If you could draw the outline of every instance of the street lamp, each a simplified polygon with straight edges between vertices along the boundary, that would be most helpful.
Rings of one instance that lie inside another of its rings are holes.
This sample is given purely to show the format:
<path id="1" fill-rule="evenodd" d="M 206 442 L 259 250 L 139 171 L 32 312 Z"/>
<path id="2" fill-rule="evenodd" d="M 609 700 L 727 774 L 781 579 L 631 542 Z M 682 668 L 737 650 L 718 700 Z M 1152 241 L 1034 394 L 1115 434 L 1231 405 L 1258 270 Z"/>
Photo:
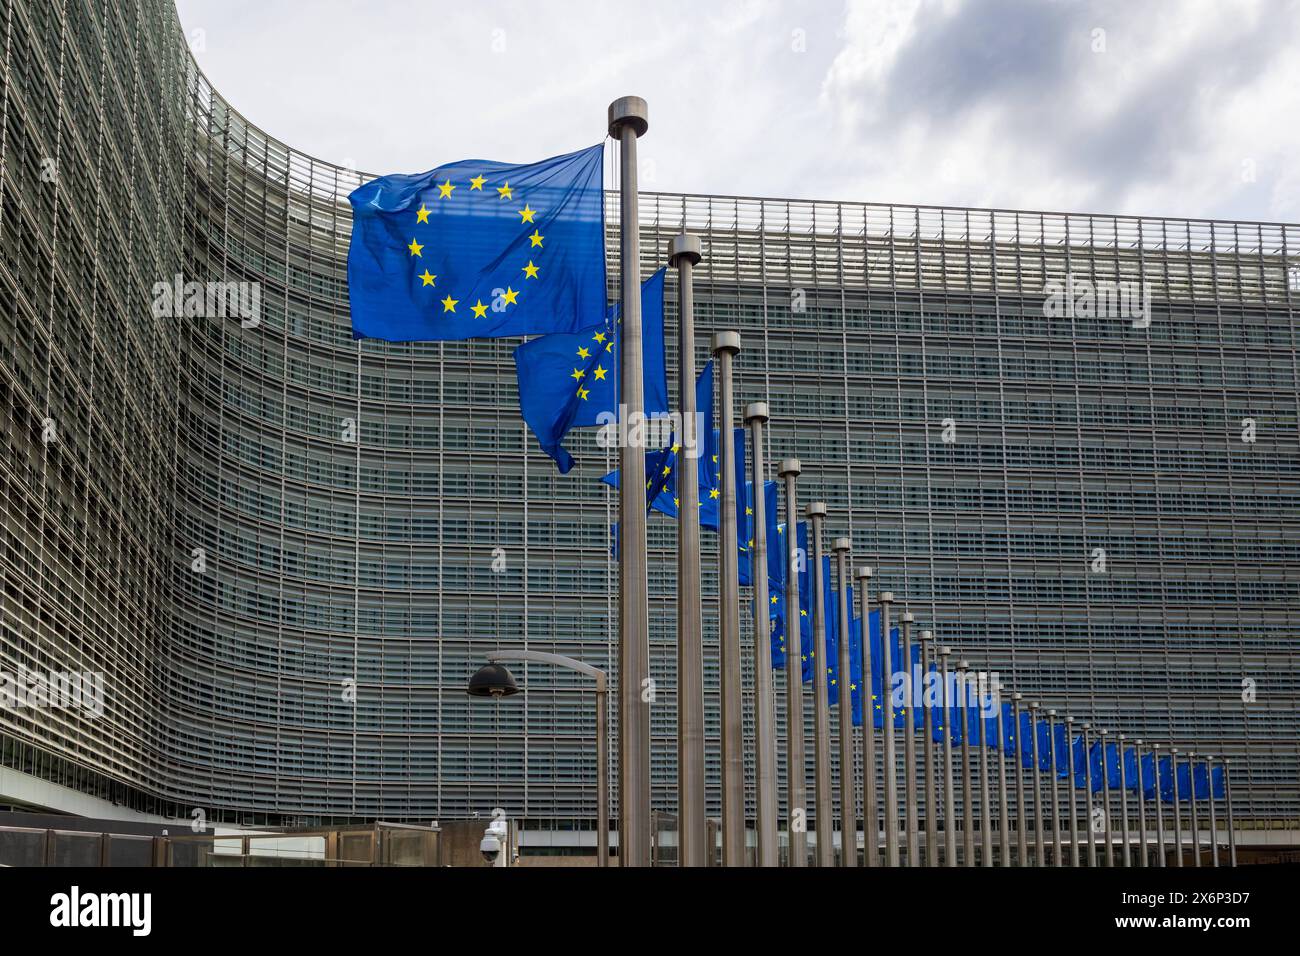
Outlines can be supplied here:
<path id="1" fill-rule="evenodd" d="M 510 671 L 502 665 L 502 661 L 544 663 L 579 672 L 594 679 L 596 699 L 597 789 L 597 840 L 598 866 L 609 866 L 608 796 L 608 749 L 606 725 L 606 708 L 607 680 L 603 670 L 592 665 L 560 655 L 537 651 L 494 651 L 487 655 L 488 663 L 473 674 L 467 686 L 469 696 L 499 699 L 520 694 L 520 689 Z"/>

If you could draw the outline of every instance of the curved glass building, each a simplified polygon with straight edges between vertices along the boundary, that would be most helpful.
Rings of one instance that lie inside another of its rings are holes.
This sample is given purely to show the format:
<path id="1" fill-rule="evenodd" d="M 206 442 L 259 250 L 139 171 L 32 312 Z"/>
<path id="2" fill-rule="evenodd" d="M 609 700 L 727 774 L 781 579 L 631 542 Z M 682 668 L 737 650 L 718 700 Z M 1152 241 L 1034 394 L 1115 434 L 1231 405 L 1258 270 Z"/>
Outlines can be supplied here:
<path id="1" fill-rule="evenodd" d="M 468 699 L 465 680 L 495 646 L 548 649 L 613 668 L 614 573 L 607 554 L 613 503 L 595 479 L 611 464 L 589 434 L 575 441 L 580 469 L 560 477 L 518 417 L 510 340 L 397 345 L 350 339 L 345 265 L 351 225 L 346 195 L 368 176 L 305 156 L 244 121 L 197 70 L 170 0 L 3 0 L 0 111 L 0 384 L 0 673 L 102 673 L 104 707 L 0 707 L 0 802 L 21 802 L 23 782 L 40 781 L 152 814 L 240 823 L 461 818 L 500 807 L 535 828 L 591 827 L 595 806 L 592 696 L 572 674 L 520 667 L 527 695 L 498 705 Z M 1233 757 L 1237 818 L 1254 827 L 1300 828 L 1296 725 L 1300 685 L 1300 443 L 1296 308 L 1300 305 L 1300 226 L 649 193 L 641 203 L 646 274 L 683 227 L 703 236 L 698 327 L 740 329 L 737 400 L 772 403 L 769 456 L 803 459 L 802 495 L 830 503 L 829 530 L 851 534 L 858 555 L 943 641 L 1059 711 L 1146 739 Z M 655 805 L 673 810 L 675 701 L 672 524 L 651 521 Z M 1043 307 L 1051 283 L 1130 283 L 1151 301 L 1145 317 Z M 717 779 L 716 570 L 705 561 L 711 777 Z M 188 314 L 174 293 L 190 282 L 234 283 L 243 312 Z"/>

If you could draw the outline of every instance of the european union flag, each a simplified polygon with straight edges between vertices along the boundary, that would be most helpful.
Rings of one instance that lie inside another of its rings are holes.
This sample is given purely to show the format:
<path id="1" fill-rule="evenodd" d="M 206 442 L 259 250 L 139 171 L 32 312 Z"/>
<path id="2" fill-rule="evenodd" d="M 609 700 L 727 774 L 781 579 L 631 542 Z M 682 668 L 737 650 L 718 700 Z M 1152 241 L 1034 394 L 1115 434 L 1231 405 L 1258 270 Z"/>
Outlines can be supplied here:
<path id="1" fill-rule="evenodd" d="M 349 197 L 355 218 L 347 262 L 353 336 L 393 341 L 448 340 L 575 332 L 601 324 L 606 312 L 605 230 L 602 176 L 603 146 L 598 146 L 524 166 L 479 160 L 460 161 L 422 174 L 384 176 L 360 186 Z"/>
<path id="2" fill-rule="evenodd" d="M 568 473 L 575 461 L 561 443 L 571 428 L 612 424 L 618 421 L 619 393 L 618 354 L 619 311 L 616 305 L 604 325 L 574 333 L 544 335 L 519 346 L 514 352 L 521 414 L 544 451 L 555 460 L 560 473 Z M 663 312 L 665 270 L 661 269 L 643 283 L 641 290 L 643 325 L 644 413 L 650 417 L 669 413 L 664 351 Z"/>

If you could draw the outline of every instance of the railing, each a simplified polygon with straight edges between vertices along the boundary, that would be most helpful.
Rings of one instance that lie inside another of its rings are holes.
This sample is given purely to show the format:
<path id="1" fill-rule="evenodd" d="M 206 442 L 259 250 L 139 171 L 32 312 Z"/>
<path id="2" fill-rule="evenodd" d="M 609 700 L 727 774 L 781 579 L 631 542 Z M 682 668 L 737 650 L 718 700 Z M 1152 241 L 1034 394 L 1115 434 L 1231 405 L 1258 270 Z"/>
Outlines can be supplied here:
<path id="1" fill-rule="evenodd" d="M 349 866 L 414 867 L 442 865 L 439 828 L 379 822 L 369 826 L 295 829 L 233 834 L 206 833 L 158 836 L 130 835 L 107 832 L 0 826 L 0 866 L 23 867 L 327 867 Z"/>

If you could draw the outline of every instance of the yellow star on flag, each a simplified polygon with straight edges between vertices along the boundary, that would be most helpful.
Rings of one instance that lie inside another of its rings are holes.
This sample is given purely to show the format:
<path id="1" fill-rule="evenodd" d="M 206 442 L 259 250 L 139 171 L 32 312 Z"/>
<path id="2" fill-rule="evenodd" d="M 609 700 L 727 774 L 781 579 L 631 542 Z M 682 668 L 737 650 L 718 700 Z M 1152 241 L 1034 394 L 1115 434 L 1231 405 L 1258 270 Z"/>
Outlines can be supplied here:
<path id="1" fill-rule="evenodd" d="M 422 251 L 423 245 L 418 243 L 414 238 L 408 246 L 411 256 L 422 256 Z"/>
<path id="2" fill-rule="evenodd" d="M 521 216 L 521 224 L 534 222 L 535 211 L 533 210 L 526 204 L 523 210 L 518 211 Z"/>
<path id="3" fill-rule="evenodd" d="M 475 317 L 480 318 L 485 318 L 488 307 L 482 303 L 480 298 L 475 305 L 471 307 Z"/>
<path id="4" fill-rule="evenodd" d="M 512 199 L 512 191 L 508 182 L 502 186 L 497 188 L 500 199 Z"/>
<path id="5" fill-rule="evenodd" d="M 437 277 L 430 273 L 426 268 L 421 277 L 423 286 L 430 286 L 435 284 L 434 281 Z"/>
<path id="6" fill-rule="evenodd" d="M 428 223 L 429 211 L 422 202 L 421 208 L 417 212 L 417 223 Z"/>
<path id="7" fill-rule="evenodd" d="M 448 294 L 442 301 L 444 312 L 454 312 L 459 300 L 454 299 Z"/>
<path id="8" fill-rule="evenodd" d="M 482 191 L 482 187 L 486 180 L 481 174 L 470 180 L 471 186 L 471 191 L 475 190 Z"/>
<path id="9" fill-rule="evenodd" d="M 530 260 L 528 264 L 521 270 L 525 272 L 527 278 L 538 278 L 538 267 Z"/>
<path id="10" fill-rule="evenodd" d="M 607 372 L 602 366 L 597 366 L 594 372 L 595 378 L 599 381 L 604 380 Z"/>
<path id="11" fill-rule="evenodd" d="M 590 357 L 590 351 L 585 347 L 579 347 L 577 351 L 577 355 L 581 358 L 586 359 Z"/>
<path id="12" fill-rule="evenodd" d="M 531 247 L 542 247 L 544 237 L 543 237 L 536 228 L 532 234 L 528 237 L 531 243 Z"/>
<path id="13" fill-rule="evenodd" d="M 439 198 L 449 198 L 456 187 L 448 180 L 442 184 L 438 184 L 439 192 Z"/>
<path id="14" fill-rule="evenodd" d="M 506 291 L 503 295 L 504 304 L 517 304 L 517 298 L 519 293 L 508 286 Z"/>
<path id="15" fill-rule="evenodd" d="M 576 380 L 581 380 L 585 376 L 585 372 L 579 369 L 575 368 L 572 370 L 571 377 Z"/>

